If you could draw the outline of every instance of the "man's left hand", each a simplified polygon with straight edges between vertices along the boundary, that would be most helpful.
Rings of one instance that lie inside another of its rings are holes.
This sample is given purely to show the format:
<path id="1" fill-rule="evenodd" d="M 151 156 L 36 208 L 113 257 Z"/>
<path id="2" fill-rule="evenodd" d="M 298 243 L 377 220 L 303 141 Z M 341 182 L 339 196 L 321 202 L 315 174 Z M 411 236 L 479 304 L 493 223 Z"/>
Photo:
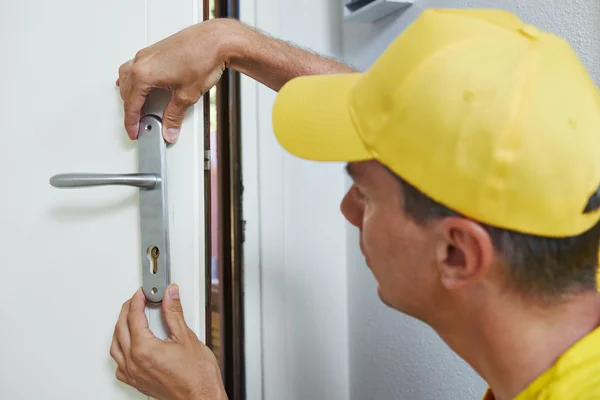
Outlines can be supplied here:
<path id="1" fill-rule="evenodd" d="M 196 399 L 200 400 L 207 399 L 214 400 L 227 398 L 222 382 L 218 363 L 212 351 L 201 342 L 185 322 L 177 285 L 172 285 L 166 290 L 162 304 L 164 316 L 171 336 L 165 340 L 160 340 L 150 331 L 145 313 L 146 298 L 140 288 L 123 306 L 114 333 L 110 353 L 118 366 L 116 375 L 119 380 L 133 387 L 144 394 L 160 400 Z"/>

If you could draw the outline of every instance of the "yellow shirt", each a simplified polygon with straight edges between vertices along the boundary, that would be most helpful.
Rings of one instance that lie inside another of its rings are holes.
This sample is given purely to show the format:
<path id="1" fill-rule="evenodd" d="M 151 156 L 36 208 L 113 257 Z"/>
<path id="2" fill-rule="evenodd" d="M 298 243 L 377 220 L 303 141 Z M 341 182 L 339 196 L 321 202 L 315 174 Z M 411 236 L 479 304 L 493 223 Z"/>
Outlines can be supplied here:
<path id="1" fill-rule="evenodd" d="M 541 375 L 513 400 L 600 400 L 600 328 L 597 328 L 578 342 L 564 353 L 553 366 Z M 493 393 L 489 390 L 483 400 L 494 400 Z"/>

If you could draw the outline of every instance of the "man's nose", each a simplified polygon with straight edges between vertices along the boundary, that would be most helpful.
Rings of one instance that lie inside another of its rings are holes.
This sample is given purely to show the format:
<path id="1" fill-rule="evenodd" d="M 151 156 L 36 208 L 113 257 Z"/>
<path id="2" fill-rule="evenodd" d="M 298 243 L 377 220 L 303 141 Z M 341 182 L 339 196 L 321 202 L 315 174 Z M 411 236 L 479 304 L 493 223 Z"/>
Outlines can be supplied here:
<path id="1" fill-rule="evenodd" d="M 340 205 L 340 209 L 345 218 L 353 225 L 359 228 L 361 227 L 362 216 L 362 212 L 360 207 L 355 200 L 351 193 L 352 187 L 345 196 Z"/>

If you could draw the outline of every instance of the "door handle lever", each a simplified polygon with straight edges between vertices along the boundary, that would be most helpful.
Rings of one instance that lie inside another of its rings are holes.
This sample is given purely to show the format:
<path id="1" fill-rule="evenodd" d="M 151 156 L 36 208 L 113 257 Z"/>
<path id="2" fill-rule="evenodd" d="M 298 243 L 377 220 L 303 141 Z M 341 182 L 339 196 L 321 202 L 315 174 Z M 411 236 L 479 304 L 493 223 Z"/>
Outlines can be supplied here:
<path id="1" fill-rule="evenodd" d="M 71 173 L 54 175 L 50 179 L 50 184 L 57 188 L 81 188 L 114 185 L 139 187 L 139 205 L 141 240 L 142 286 L 145 296 L 150 302 L 158 303 L 162 300 L 164 292 L 170 283 L 170 262 L 166 175 L 166 144 L 162 136 L 161 119 L 154 115 L 147 115 L 141 119 L 137 142 L 138 148 L 138 173 L 120 174 L 85 173 Z"/>
<path id="2" fill-rule="evenodd" d="M 50 179 L 50 183 L 53 187 L 60 188 L 78 188 L 102 186 L 116 185 L 137 187 L 141 189 L 152 190 L 160 183 L 161 179 L 158 175 L 145 173 L 119 174 L 103 174 L 81 173 L 70 173 L 68 174 L 59 174 L 54 176 Z"/>

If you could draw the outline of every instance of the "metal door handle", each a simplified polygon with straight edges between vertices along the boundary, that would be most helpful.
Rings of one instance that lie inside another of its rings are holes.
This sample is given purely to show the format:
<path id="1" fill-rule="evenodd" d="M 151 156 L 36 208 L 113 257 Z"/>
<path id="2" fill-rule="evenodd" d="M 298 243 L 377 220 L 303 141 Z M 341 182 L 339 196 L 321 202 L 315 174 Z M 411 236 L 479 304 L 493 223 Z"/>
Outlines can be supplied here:
<path id="1" fill-rule="evenodd" d="M 59 174 L 50 178 L 50 184 L 57 188 L 80 188 L 113 185 L 130 186 L 139 187 L 141 246 L 143 291 L 150 302 L 159 303 L 162 299 L 165 291 L 170 282 L 170 260 L 166 176 L 166 145 L 162 136 L 161 119 L 154 115 L 148 115 L 141 119 L 137 142 L 138 146 L 138 173 L 122 174 L 101 174 L 79 173 Z"/>
<path id="2" fill-rule="evenodd" d="M 114 185 L 131 186 L 149 190 L 154 189 L 160 181 L 160 177 L 155 174 L 133 173 L 135 174 L 102 174 L 80 173 L 71 173 L 69 174 L 60 174 L 53 176 L 50 180 L 50 184 L 57 188 L 78 188 L 102 186 Z"/>

